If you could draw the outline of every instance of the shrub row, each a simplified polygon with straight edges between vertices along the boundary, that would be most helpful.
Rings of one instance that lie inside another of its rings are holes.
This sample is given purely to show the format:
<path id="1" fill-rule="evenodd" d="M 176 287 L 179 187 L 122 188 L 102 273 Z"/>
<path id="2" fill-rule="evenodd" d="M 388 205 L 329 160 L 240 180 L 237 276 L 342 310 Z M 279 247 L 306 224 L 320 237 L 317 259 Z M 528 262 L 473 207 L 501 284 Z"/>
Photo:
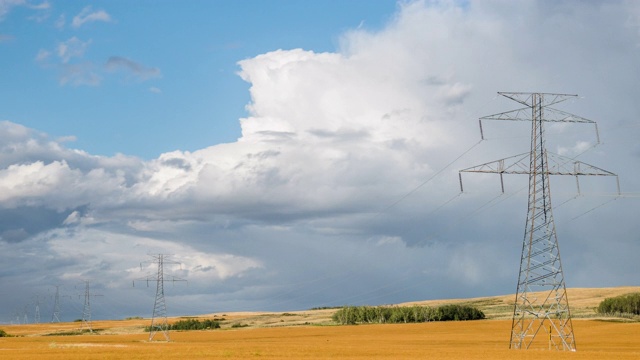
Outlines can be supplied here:
<path id="1" fill-rule="evenodd" d="M 600 303 L 596 311 L 600 314 L 629 314 L 640 315 L 640 293 L 632 293 L 611 298 L 607 298 Z"/>
<path id="2" fill-rule="evenodd" d="M 470 306 L 458 305 L 446 305 L 435 308 L 415 305 L 417 306 L 395 306 L 391 307 L 383 306 L 345 306 L 337 311 L 332 318 L 336 323 L 343 324 L 380 323 L 416 323 L 434 321 L 469 320 L 485 319 L 484 313 L 476 308 Z"/>
<path id="3" fill-rule="evenodd" d="M 172 324 L 169 324 L 167 330 L 198 330 L 215 329 L 220 328 L 220 322 L 216 320 L 206 319 L 201 321 L 201 320 L 190 318 L 191 319 L 180 320 Z M 150 327 L 146 327 L 144 331 L 150 331 Z"/>

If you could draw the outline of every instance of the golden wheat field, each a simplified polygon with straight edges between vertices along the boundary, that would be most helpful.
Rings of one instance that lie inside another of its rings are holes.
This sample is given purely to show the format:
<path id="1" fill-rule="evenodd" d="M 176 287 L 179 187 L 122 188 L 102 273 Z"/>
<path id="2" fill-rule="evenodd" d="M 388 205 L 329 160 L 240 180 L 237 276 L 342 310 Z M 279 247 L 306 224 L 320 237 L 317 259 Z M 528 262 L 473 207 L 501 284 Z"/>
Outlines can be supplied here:
<path id="1" fill-rule="evenodd" d="M 0 327 L 15 337 L 0 338 L 0 359 L 7 359 L 146 359 L 154 357 L 165 359 L 246 359 L 250 358 L 271 359 L 369 359 L 373 358 L 386 359 L 579 359 L 640 359 L 640 323 L 583 316 L 572 321 L 578 352 L 565 352 L 541 350 L 518 351 L 508 349 L 511 322 L 497 315 L 494 319 L 463 322 L 434 322 L 418 324 L 334 326 L 329 319 L 333 310 L 317 310 L 286 313 L 253 313 L 215 314 L 226 319 L 222 329 L 203 331 L 171 331 L 171 341 L 148 341 L 148 333 L 143 332 L 143 327 L 149 324 L 149 319 L 101 321 L 91 323 L 98 334 L 65 336 L 58 334 L 79 329 L 80 323 L 13 325 Z M 577 309 L 591 309 L 604 294 L 624 293 L 637 288 L 613 289 L 573 289 Z M 500 297 L 467 300 L 469 302 L 484 303 L 486 307 L 495 306 Z M 241 323 L 249 326 L 240 328 L 230 327 L 234 323 Z"/>

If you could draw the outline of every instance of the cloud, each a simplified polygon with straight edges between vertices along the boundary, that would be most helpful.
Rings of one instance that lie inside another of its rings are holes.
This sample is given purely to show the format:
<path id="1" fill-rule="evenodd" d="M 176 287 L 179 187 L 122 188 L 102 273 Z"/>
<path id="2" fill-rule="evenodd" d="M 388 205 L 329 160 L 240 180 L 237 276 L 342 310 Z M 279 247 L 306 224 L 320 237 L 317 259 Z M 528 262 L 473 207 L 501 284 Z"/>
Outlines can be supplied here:
<path id="1" fill-rule="evenodd" d="M 40 3 L 31 3 L 25 0 L 0 0 L 0 21 L 3 21 L 7 14 L 15 7 L 21 6 L 40 12 L 37 14 L 29 17 L 29 19 L 41 22 L 48 17 L 51 6 L 48 1 L 44 1 Z"/>
<path id="2" fill-rule="evenodd" d="M 82 57 L 92 41 L 91 40 L 83 41 L 74 36 L 67 40 L 58 44 L 56 48 L 56 54 L 61 60 L 63 64 L 67 63 L 73 58 L 78 57 Z"/>
<path id="3" fill-rule="evenodd" d="M 54 50 L 50 51 L 45 49 L 40 49 L 35 58 L 36 62 L 44 68 L 54 68 L 59 72 L 58 79 L 60 85 L 68 85 L 79 86 L 83 85 L 96 86 L 101 83 L 102 77 L 98 68 L 94 65 L 92 61 L 86 61 L 82 60 L 87 50 L 92 43 L 91 39 L 84 41 L 74 36 L 65 41 L 58 43 Z"/>
<path id="4" fill-rule="evenodd" d="M 65 14 L 61 14 L 57 19 L 54 24 L 55 27 L 60 30 L 63 29 L 66 23 L 66 18 Z"/>
<path id="5" fill-rule="evenodd" d="M 13 7 L 25 5 L 27 1 L 23 0 L 1 0 L 0 3 L 0 21 L 2 21 L 6 15 L 10 12 Z"/>
<path id="6" fill-rule="evenodd" d="M 51 14 L 51 4 L 47 1 L 45 1 L 39 4 L 32 4 L 28 5 L 30 9 L 36 10 L 39 12 L 34 15 L 28 17 L 29 20 L 32 20 L 40 23 L 43 22 L 49 18 Z"/>
<path id="7" fill-rule="evenodd" d="M 75 28 L 78 28 L 87 23 L 99 21 L 106 22 L 111 22 L 112 20 L 110 15 L 106 11 L 102 10 L 93 11 L 91 6 L 87 6 L 77 15 L 72 19 L 71 26 Z"/>
<path id="8" fill-rule="evenodd" d="M 94 65 L 90 62 L 83 62 L 85 63 L 71 64 L 63 64 L 60 68 L 60 72 L 59 81 L 60 85 L 66 85 L 68 84 L 76 86 L 84 85 L 95 86 L 99 85 L 103 79 L 95 69 Z"/>
<path id="9" fill-rule="evenodd" d="M 606 143 L 579 156 L 581 160 L 620 173 L 623 189 L 638 189 L 636 144 L 638 136 L 636 94 L 640 48 L 636 47 L 637 29 L 624 23 L 629 10 L 623 2 L 612 5 L 523 2 L 428 3 L 419 1 L 402 3 L 389 24 L 375 32 L 357 28 L 342 35 L 338 51 L 321 53 L 303 49 L 275 50 L 240 61 L 239 76 L 251 85 L 247 116 L 240 120 L 242 135 L 239 141 L 191 151 L 172 150 L 148 161 L 123 156 L 95 157 L 38 131 L 7 121 L 0 123 L 0 205 L 5 216 L 23 216 L 1 228 L 0 258 L 12 271 L 29 274 L 28 285 L 91 277 L 107 279 L 113 306 L 129 314 L 140 310 L 144 292 L 132 293 L 127 283 L 144 275 L 137 266 L 150 253 L 172 253 L 186 266 L 170 270 L 193 281 L 183 295 L 194 301 L 174 309 L 179 313 L 201 312 L 215 303 L 218 309 L 294 309 L 350 303 L 387 303 L 431 298 L 492 295 L 514 292 L 526 209 L 526 177 L 504 177 L 508 194 L 501 195 L 497 177 L 465 177 L 466 192 L 460 195 L 457 170 L 529 150 L 529 127 L 499 121 L 483 124 L 487 140 L 479 143 L 477 118 L 511 109 L 512 104 L 495 98 L 496 91 L 549 91 L 582 93 L 590 100 L 564 104 L 573 112 L 598 120 Z M 568 286 L 603 286 L 634 283 L 632 255 L 619 265 L 619 252 L 637 254 L 637 203 L 621 199 L 605 207 L 601 197 L 575 197 L 575 179 L 552 179 L 556 216 Z M 588 148 L 594 128 L 548 128 L 548 147 L 574 156 Z M 160 76 L 160 71 L 123 57 L 110 57 L 104 69 L 124 72 L 141 81 Z M 74 72 L 72 50 L 64 50 L 69 56 L 69 83 L 87 81 L 101 73 L 88 64 Z M 37 252 L 47 266 L 46 275 L 25 259 Z M 125 294 L 136 299 L 127 304 L 116 303 Z M 599 268 L 582 265 L 592 260 L 597 253 Z M 609 183 L 595 183 L 592 187 L 602 193 Z M 545 51 L 531 48 L 530 44 L 544 44 Z M 31 210 L 40 221 L 25 218 Z"/>
<path id="10" fill-rule="evenodd" d="M 88 86 L 97 86 L 101 84 L 104 76 L 107 72 L 123 72 L 127 74 L 127 79 L 132 78 L 138 81 L 144 81 L 162 76 L 161 71 L 155 67 L 148 67 L 125 57 L 115 56 L 110 56 L 103 67 L 96 66 L 93 60 L 82 60 L 93 41 L 93 39 L 83 40 L 75 36 L 57 44 L 53 50 L 40 49 L 35 57 L 36 63 L 45 68 L 53 68 L 59 71 L 59 85 Z M 73 26 L 78 27 L 87 22 L 100 20 L 105 21 L 110 19 L 105 11 L 91 12 L 91 7 L 86 7 L 80 14 L 73 19 Z M 65 19 L 63 13 L 54 25 L 59 29 L 64 27 Z M 156 93 L 162 92 L 158 87 L 151 87 L 150 91 Z M 0 36 L 0 42 L 4 39 Z"/>
<path id="11" fill-rule="evenodd" d="M 55 229 L 67 224 L 65 219 L 72 215 L 69 214 L 79 214 L 78 210 L 69 211 L 71 210 L 58 211 L 39 206 L 19 206 L 17 207 L 0 209 L 0 213 L 3 217 L 0 221 L 0 241 L 11 242 L 20 242 L 45 231 Z"/>
<path id="12" fill-rule="evenodd" d="M 32 4 L 28 6 L 32 9 L 41 10 L 47 10 L 51 8 L 51 4 L 47 1 L 44 1 L 38 4 Z"/>
<path id="13" fill-rule="evenodd" d="M 160 77 L 161 73 L 159 69 L 154 67 L 147 67 L 130 59 L 118 56 L 111 56 L 107 61 L 105 65 L 105 69 L 109 71 L 124 71 L 128 73 L 136 79 L 140 81 L 148 80 L 154 78 Z"/>
<path id="14" fill-rule="evenodd" d="M 559 147 L 557 152 L 559 155 L 568 156 L 575 156 L 583 153 L 589 149 L 593 146 L 591 143 L 584 141 L 577 141 L 574 147 L 569 148 L 561 146 Z"/>
<path id="15" fill-rule="evenodd" d="M 35 59 L 38 62 L 43 63 L 47 61 L 50 57 L 51 56 L 51 52 L 43 49 L 40 49 Z"/>

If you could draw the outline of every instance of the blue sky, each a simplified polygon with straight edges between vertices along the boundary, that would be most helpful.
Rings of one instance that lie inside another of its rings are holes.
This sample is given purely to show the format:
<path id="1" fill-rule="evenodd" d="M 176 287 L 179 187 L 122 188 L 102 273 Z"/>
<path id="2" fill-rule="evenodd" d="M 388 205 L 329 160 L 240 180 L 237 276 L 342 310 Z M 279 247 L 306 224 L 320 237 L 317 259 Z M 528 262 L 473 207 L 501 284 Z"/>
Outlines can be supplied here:
<path id="1" fill-rule="evenodd" d="M 496 94 L 503 91 L 579 94 L 557 108 L 598 122 L 601 142 L 597 143 L 593 126 L 550 124 L 546 130 L 548 150 L 618 174 L 623 195 L 616 198 L 616 182 L 604 177 L 580 179 L 580 195 L 574 178 L 554 177 L 550 186 L 567 287 L 638 285 L 640 162 L 638 88 L 640 81 L 640 7 L 636 2 L 512 1 L 107 1 L 103 2 L 0 0 L 0 289 L 0 322 L 11 322 L 26 311 L 32 319 L 35 296 L 42 296 L 41 313 L 51 315 L 51 294 L 57 284 L 65 295 L 62 319 L 77 319 L 83 308 L 76 295 L 86 279 L 102 297 L 92 304 L 94 319 L 152 315 L 153 289 L 131 287 L 132 281 L 156 270 L 138 266 L 153 254 L 172 254 L 182 266 L 168 267 L 167 272 L 190 281 L 188 287 L 167 287 L 167 311 L 173 315 L 256 310 L 282 311 L 349 304 L 383 304 L 428 299 L 501 295 L 515 292 L 527 203 L 525 177 L 505 176 L 505 194 L 501 193 L 497 175 L 465 176 L 465 193 L 459 193 L 458 170 L 529 151 L 529 123 L 483 122 L 485 140 L 480 142 L 477 118 L 514 109 L 519 105 Z"/>
<path id="2" fill-rule="evenodd" d="M 53 136 L 73 136 L 78 140 L 68 145 L 99 155 L 128 154 L 150 159 L 164 152 L 179 149 L 192 151 L 212 144 L 236 141 L 240 136 L 239 118 L 246 116 L 245 105 L 249 103 L 248 84 L 238 77 L 238 61 L 275 49 L 304 48 L 318 52 L 335 51 L 339 46 L 339 35 L 347 30 L 359 27 L 376 30 L 389 20 L 396 8 L 395 1 L 226 1 L 186 2 L 178 6 L 172 1 L 130 1 L 81 2 L 27 2 L 20 6 L 13 6 L 0 24 L 0 32 L 3 36 L 2 79 L 3 116 L 20 121 L 24 125 L 42 130 Z M 75 37 L 81 52 L 67 60 L 66 65 L 83 65 L 88 68 L 74 80 L 63 83 L 60 66 L 63 60 L 55 56 L 56 47 Z M 104 67 L 112 56 L 125 58 L 145 69 L 158 71 L 149 75 L 136 74 L 122 68 L 110 71 Z M 42 50 L 54 53 L 47 61 L 35 60 Z M 106 14 L 74 25 L 73 18 L 83 19 L 92 14 Z"/>

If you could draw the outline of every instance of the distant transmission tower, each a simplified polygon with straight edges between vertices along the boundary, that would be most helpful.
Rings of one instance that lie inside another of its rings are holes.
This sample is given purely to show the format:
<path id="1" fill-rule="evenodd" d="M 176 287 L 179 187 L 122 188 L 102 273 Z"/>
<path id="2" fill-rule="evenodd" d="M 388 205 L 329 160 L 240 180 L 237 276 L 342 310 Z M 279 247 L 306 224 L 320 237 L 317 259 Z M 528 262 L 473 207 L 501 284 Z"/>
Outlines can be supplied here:
<path id="1" fill-rule="evenodd" d="M 468 168 L 460 171 L 460 184 L 462 192 L 462 172 L 489 173 L 496 173 L 500 175 L 502 190 L 504 192 L 503 174 L 522 174 L 529 175 L 528 209 L 512 323 L 510 348 L 517 349 L 544 348 L 575 351 L 576 347 L 557 237 L 552 212 L 549 175 L 568 175 L 575 176 L 579 190 L 578 176 L 613 176 L 617 178 L 616 174 L 575 160 L 551 153 L 546 150 L 543 123 L 548 122 L 594 123 L 599 143 L 597 127 L 593 121 L 549 107 L 578 95 L 538 93 L 498 93 L 525 106 L 519 109 L 480 118 L 480 131 L 483 139 L 482 120 L 532 121 L 530 152 Z"/>
<path id="2" fill-rule="evenodd" d="M 40 307 L 39 296 L 36 296 L 35 303 L 34 322 L 35 324 L 40 323 Z"/>
<path id="3" fill-rule="evenodd" d="M 28 324 L 29 320 L 28 322 L 28 314 L 27 305 L 24 306 L 23 315 L 24 317 L 23 324 Z"/>
<path id="4" fill-rule="evenodd" d="M 165 280 L 164 269 L 164 264 L 181 264 L 177 262 L 169 260 L 170 255 L 164 254 L 158 254 L 156 255 L 150 255 L 153 259 L 153 260 L 141 263 L 141 268 L 143 264 L 149 264 L 153 263 L 157 264 L 157 272 L 155 276 L 151 275 L 147 276 L 146 278 L 138 279 L 138 281 L 146 281 L 148 286 L 149 282 L 156 282 L 156 293 L 152 318 L 152 322 L 150 328 L 149 341 L 152 340 L 157 332 L 162 332 L 166 341 L 170 341 L 168 330 L 167 312 L 164 291 L 164 284 Z M 171 282 L 186 281 L 186 280 L 171 276 Z"/>
<path id="5" fill-rule="evenodd" d="M 55 285 L 56 289 L 56 291 L 54 297 L 54 302 L 52 318 L 51 322 L 60 322 L 60 317 L 59 319 L 60 311 L 60 300 L 59 289 L 60 285 Z"/>
<path id="6" fill-rule="evenodd" d="M 103 296 L 99 294 L 91 294 L 90 289 L 90 284 L 88 280 L 84 280 L 85 288 L 84 294 L 78 296 L 84 296 L 84 301 L 82 321 L 82 329 L 86 329 L 93 334 L 91 323 L 91 302 L 90 300 L 92 296 Z"/>

